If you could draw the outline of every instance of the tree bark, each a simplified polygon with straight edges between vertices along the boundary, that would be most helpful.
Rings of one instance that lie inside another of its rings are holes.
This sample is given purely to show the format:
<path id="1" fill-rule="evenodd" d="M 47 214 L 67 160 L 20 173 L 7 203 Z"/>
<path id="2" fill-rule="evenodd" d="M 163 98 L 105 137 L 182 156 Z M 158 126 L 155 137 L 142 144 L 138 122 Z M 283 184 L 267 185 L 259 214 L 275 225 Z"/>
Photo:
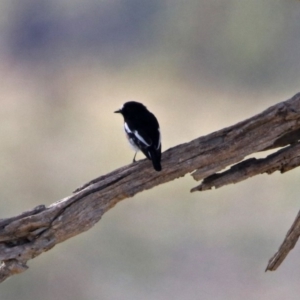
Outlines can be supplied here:
<path id="1" fill-rule="evenodd" d="M 227 184 L 235 183 L 264 172 L 269 174 L 277 170 L 283 173 L 299 166 L 300 162 L 300 145 L 298 141 L 300 137 L 300 93 L 286 101 L 276 104 L 261 113 L 239 123 L 181 145 L 169 149 L 163 153 L 162 160 L 163 169 L 160 173 L 153 170 L 150 161 L 143 160 L 118 169 L 110 173 L 95 179 L 78 189 L 71 195 L 47 207 L 42 205 L 14 217 L 0 220 L 0 259 L 2 263 L 0 267 L 0 282 L 15 274 L 21 273 L 27 269 L 27 261 L 49 250 L 57 244 L 62 242 L 89 229 L 99 221 L 103 214 L 123 199 L 131 197 L 140 192 L 191 173 L 195 181 L 203 180 L 201 184 L 193 188 L 191 192 L 207 190 L 213 187 L 218 188 Z M 300 219 L 299 214 L 291 229 L 279 250 L 270 261 L 267 270 L 275 270 L 283 260 L 296 243 L 300 234 Z M 275 148 L 281 149 L 263 159 L 249 159 L 242 161 L 248 155 Z M 229 170 L 216 174 L 228 166 L 232 166 Z"/>

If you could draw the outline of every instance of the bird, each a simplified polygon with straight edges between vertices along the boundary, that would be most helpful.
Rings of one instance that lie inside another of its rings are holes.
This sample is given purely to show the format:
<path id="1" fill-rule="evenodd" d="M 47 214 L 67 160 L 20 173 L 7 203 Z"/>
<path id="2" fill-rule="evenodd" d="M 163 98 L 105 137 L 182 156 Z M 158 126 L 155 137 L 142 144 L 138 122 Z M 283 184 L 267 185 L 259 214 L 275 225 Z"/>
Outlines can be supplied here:
<path id="1" fill-rule="evenodd" d="M 161 162 L 161 136 L 159 124 L 155 116 L 141 103 L 133 101 L 129 101 L 124 104 L 120 109 L 114 112 L 122 114 L 124 121 L 124 130 L 127 138 L 130 144 L 135 151 L 133 162 L 135 162 L 136 153 L 140 150 L 151 161 L 153 166 L 156 171 L 162 171 Z"/>

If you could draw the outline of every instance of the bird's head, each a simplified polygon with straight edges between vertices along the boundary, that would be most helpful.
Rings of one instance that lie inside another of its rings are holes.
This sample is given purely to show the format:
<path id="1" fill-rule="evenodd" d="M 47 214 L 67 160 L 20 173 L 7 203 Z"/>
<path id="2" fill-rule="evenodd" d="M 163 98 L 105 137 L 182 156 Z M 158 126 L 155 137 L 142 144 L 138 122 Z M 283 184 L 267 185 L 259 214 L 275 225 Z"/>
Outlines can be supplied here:
<path id="1" fill-rule="evenodd" d="M 139 113 L 147 111 L 147 108 L 141 103 L 133 101 L 129 101 L 131 102 L 126 102 L 120 109 L 114 112 L 114 113 L 118 113 L 122 114 L 124 118 L 130 118 L 140 114 Z"/>

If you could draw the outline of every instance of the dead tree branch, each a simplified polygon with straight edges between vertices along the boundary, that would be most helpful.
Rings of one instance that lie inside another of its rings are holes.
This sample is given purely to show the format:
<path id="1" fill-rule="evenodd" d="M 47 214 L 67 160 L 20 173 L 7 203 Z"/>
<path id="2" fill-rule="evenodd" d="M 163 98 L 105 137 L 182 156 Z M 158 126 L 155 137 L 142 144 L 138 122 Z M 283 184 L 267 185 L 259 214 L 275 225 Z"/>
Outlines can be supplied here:
<path id="1" fill-rule="evenodd" d="M 270 155 L 263 159 L 250 158 L 239 163 L 231 167 L 229 170 L 222 173 L 217 173 L 209 176 L 205 178 L 200 185 L 191 191 L 203 191 L 211 189 L 212 187 L 219 188 L 225 185 L 239 182 L 259 174 L 265 173 L 270 174 L 276 171 L 281 171 L 279 172 L 284 173 L 299 166 L 300 164 L 300 143 L 297 143 L 284 148 Z"/>
<path id="2" fill-rule="evenodd" d="M 103 214 L 123 199 L 131 197 L 140 192 L 191 173 L 195 180 L 205 180 L 191 191 L 199 191 L 234 183 L 264 172 L 271 173 L 277 170 L 285 172 L 299 165 L 300 147 L 298 143 L 300 136 L 300 93 L 286 101 L 276 104 L 259 114 L 237 124 L 184 144 L 179 145 L 164 152 L 162 161 L 163 172 L 157 172 L 153 170 L 149 161 L 143 160 L 121 168 L 95 179 L 75 191 L 72 195 L 46 207 L 42 205 L 15 217 L 0 220 L 0 259 L 2 263 L 0 267 L 0 282 L 13 275 L 25 271 L 27 261 L 49 250 L 57 244 L 62 242 L 89 229 L 99 221 Z M 288 236 L 294 236 L 293 243 L 285 243 L 286 247 L 282 250 L 285 255 L 275 254 L 282 259 L 273 258 L 267 269 L 275 270 L 295 244 L 299 236 L 299 225 L 295 225 Z M 286 147 L 263 159 L 258 160 L 252 159 L 241 162 L 246 156 L 265 150 L 285 146 Z M 229 171 L 219 174 L 215 174 L 223 169 L 235 164 Z"/>
<path id="3" fill-rule="evenodd" d="M 285 238 L 279 249 L 269 261 L 268 265 L 267 266 L 266 271 L 273 271 L 277 269 L 286 257 L 291 250 L 293 249 L 297 242 L 299 238 L 300 234 L 300 212 L 298 212 L 298 214 L 294 222 L 291 227 L 287 233 Z"/>

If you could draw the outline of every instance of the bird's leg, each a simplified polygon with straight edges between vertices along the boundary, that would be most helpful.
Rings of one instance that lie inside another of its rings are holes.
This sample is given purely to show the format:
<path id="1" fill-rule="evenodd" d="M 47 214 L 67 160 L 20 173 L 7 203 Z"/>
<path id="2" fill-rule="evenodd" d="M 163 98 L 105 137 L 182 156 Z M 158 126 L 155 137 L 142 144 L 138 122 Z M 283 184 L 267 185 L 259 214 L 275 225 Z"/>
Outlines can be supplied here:
<path id="1" fill-rule="evenodd" d="M 136 151 L 133 159 L 133 163 L 136 162 L 135 158 L 137 154 L 137 151 Z"/>

